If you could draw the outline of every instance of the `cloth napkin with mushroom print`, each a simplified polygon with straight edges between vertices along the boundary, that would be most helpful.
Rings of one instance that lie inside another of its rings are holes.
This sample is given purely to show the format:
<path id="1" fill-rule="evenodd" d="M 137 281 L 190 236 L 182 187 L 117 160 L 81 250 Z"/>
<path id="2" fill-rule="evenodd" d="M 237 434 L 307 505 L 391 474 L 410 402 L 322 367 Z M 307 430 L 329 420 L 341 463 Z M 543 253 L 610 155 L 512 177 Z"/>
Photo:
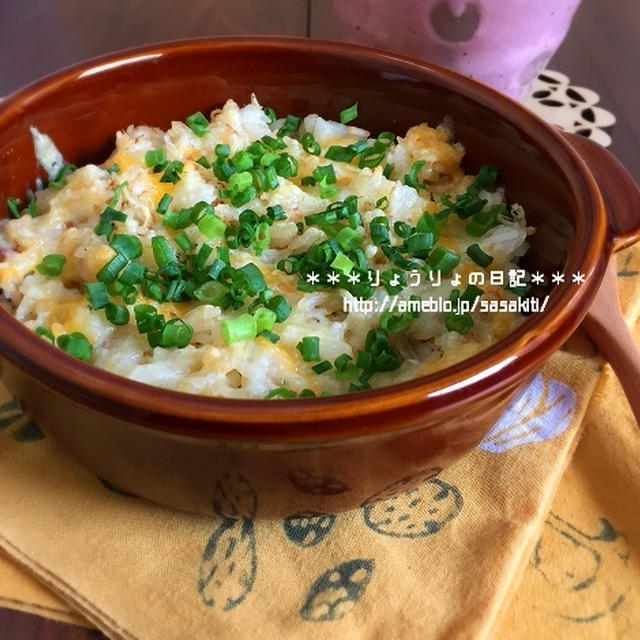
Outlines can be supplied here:
<path id="1" fill-rule="evenodd" d="M 329 638 L 513 638 L 637 637 L 640 627 L 640 570 L 634 553 L 640 544 L 640 524 L 633 510 L 640 486 L 640 437 L 617 382 L 581 330 L 539 370 L 475 449 L 440 474 L 421 477 L 417 487 L 402 490 L 408 480 L 398 469 L 398 481 L 361 508 L 345 513 L 292 513 L 280 520 L 263 520 L 254 488 L 240 475 L 224 474 L 211 489 L 211 515 L 195 516 L 171 510 L 122 493 L 82 469 L 41 432 L 4 391 L 0 401 L 0 547 L 14 562 L 57 595 L 20 583 L 20 597 L 15 596 L 18 571 L 4 560 L 0 565 L 0 603 L 72 620 L 86 619 L 114 638 L 182 639 Z M 640 306 L 640 251 L 631 249 L 619 256 L 619 282 L 627 319 L 635 324 Z M 238 519 L 223 517 L 231 494 Z"/>

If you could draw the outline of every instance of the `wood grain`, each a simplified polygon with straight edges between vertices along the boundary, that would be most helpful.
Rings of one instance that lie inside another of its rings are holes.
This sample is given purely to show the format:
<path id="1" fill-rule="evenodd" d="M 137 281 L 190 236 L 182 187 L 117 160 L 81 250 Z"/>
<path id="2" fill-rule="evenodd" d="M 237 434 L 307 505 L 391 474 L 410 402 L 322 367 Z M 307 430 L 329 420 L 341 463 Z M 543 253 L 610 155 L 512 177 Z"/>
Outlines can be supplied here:
<path id="1" fill-rule="evenodd" d="M 85 0 L 0 0 L 0 95 L 6 94 L 46 74 L 84 59 L 119 49 L 165 40 L 211 35 L 252 34 L 278 34 L 338 38 L 337 25 L 329 9 L 329 0 L 185 0 L 178 3 L 173 0 L 111 0 L 107 2 L 89 2 Z M 614 129 L 612 150 L 636 178 L 640 180 L 640 120 L 636 117 L 640 110 L 638 51 L 638 34 L 640 30 L 640 4 L 629 0 L 583 0 L 571 31 L 549 66 L 569 75 L 573 83 L 595 89 L 602 97 L 600 105 L 616 113 L 618 121 Z M 101 633 L 19 612 L 0 608 L 0 637 L 15 640 L 94 640 L 104 637 Z"/>

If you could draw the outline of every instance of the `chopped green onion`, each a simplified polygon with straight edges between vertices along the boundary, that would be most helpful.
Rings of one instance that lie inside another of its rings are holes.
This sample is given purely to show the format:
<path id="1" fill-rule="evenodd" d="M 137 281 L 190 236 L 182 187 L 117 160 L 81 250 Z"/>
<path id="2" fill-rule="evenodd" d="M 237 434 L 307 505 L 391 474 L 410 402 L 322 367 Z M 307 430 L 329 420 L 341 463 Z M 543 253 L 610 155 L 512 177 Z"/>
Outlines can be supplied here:
<path id="1" fill-rule="evenodd" d="M 160 182 L 165 183 L 172 183 L 174 184 L 180 181 L 182 172 L 184 168 L 184 164 L 182 162 L 173 160 L 167 163 L 163 174 L 161 178 L 160 177 Z"/>
<path id="2" fill-rule="evenodd" d="M 300 117 L 289 114 L 287 115 L 283 124 L 277 133 L 277 137 L 281 138 L 285 136 L 290 136 L 294 134 L 298 131 L 301 121 Z"/>
<path id="3" fill-rule="evenodd" d="M 216 215 L 212 213 L 203 215 L 198 222 L 197 226 L 199 231 L 206 237 L 211 240 L 224 236 L 224 234 L 226 227 L 225 223 Z"/>
<path id="4" fill-rule="evenodd" d="M 285 298 L 281 295 L 276 295 L 266 302 L 266 307 L 276 313 L 276 322 L 279 323 L 283 322 L 287 319 L 291 312 L 291 306 Z"/>
<path id="5" fill-rule="evenodd" d="M 98 281 L 107 283 L 117 279 L 120 273 L 128 263 L 128 259 L 120 253 L 118 253 L 99 270 L 96 277 Z"/>
<path id="6" fill-rule="evenodd" d="M 55 345 L 55 338 L 53 333 L 47 328 L 43 326 L 40 326 L 35 329 L 36 334 L 49 340 L 53 344 Z"/>
<path id="7" fill-rule="evenodd" d="M 423 160 L 419 160 L 414 162 L 411 167 L 409 173 L 404 176 L 404 184 L 415 188 L 416 189 L 424 188 L 424 185 L 418 182 L 418 173 L 422 167 L 427 163 Z"/>
<path id="8" fill-rule="evenodd" d="M 262 254 L 263 250 L 269 246 L 270 240 L 270 228 L 269 223 L 265 221 L 258 224 L 255 234 L 255 241 L 254 245 L 255 251 L 258 256 Z"/>
<path id="9" fill-rule="evenodd" d="M 18 198 L 10 197 L 6 201 L 6 205 L 10 215 L 14 218 L 20 218 L 20 209 L 19 209 L 21 202 Z"/>
<path id="10" fill-rule="evenodd" d="M 460 261 L 460 257 L 458 254 L 447 248 L 440 246 L 433 250 L 428 260 L 429 266 L 435 271 L 439 271 L 445 276 L 450 274 Z"/>
<path id="11" fill-rule="evenodd" d="M 147 167 L 152 168 L 157 172 L 159 172 L 165 166 L 166 162 L 166 157 L 164 149 L 158 148 L 159 149 L 150 150 L 145 153 L 145 163 Z"/>
<path id="12" fill-rule="evenodd" d="M 124 181 L 118 185 L 114 190 L 113 195 L 109 203 L 109 207 L 116 207 L 117 204 L 123 190 L 128 185 L 128 181 Z"/>
<path id="13" fill-rule="evenodd" d="M 311 367 L 314 372 L 319 375 L 324 373 L 332 369 L 333 365 L 327 360 L 325 360 Z"/>
<path id="14" fill-rule="evenodd" d="M 473 182 L 474 187 L 481 190 L 488 190 L 494 187 L 498 177 L 498 170 L 494 167 L 490 165 L 482 165 L 480 168 Z"/>
<path id="15" fill-rule="evenodd" d="M 229 345 L 237 341 L 253 339 L 256 337 L 257 333 L 256 319 L 253 315 L 246 313 L 232 319 L 225 319 L 221 321 L 220 326 L 221 334 L 225 344 Z"/>
<path id="16" fill-rule="evenodd" d="M 488 267 L 493 261 L 493 257 L 483 251 L 479 245 L 476 243 L 467 247 L 466 252 L 469 258 L 475 262 L 475 263 L 484 268 Z"/>
<path id="17" fill-rule="evenodd" d="M 36 270 L 41 274 L 48 276 L 55 276 L 60 275 L 66 262 L 66 257 L 61 254 L 49 254 L 44 256 L 41 262 L 36 266 Z"/>
<path id="18" fill-rule="evenodd" d="M 98 224 L 94 227 L 94 233 L 99 236 L 104 236 L 108 238 L 110 237 L 114 230 L 114 222 L 124 222 L 127 217 L 123 212 L 117 210 L 110 206 L 107 206 L 105 210 L 101 213 Z"/>
<path id="19" fill-rule="evenodd" d="M 256 320 L 257 333 L 259 334 L 264 331 L 272 329 L 276 321 L 277 317 L 275 312 L 265 307 L 259 307 L 253 314 Z"/>
<path id="20" fill-rule="evenodd" d="M 199 111 L 186 118 L 186 123 L 189 127 L 198 137 L 202 137 L 208 132 L 209 128 L 209 122 L 202 112 Z"/>
<path id="21" fill-rule="evenodd" d="M 193 334 L 193 328 L 183 320 L 179 318 L 175 318 L 166 322 L 160 334 L 160 345 L 164 348 L 184 348 L 189 344 Z"/>
<path id="22" fill-rule="evenodd" d="M 349 227 L 344 227 L 336 234 L 335 238 L 345 252 L 351 251 L 359 247 L 362 242 L 362 237 L 353 229 Z"/>
<path id="23" fill-rule="evenodd" d="M 159 267 L 163 267 L 169 263 L 173 262 L 177 262 L 177 256 L 175 250 L 170 245 L 167 239 L 162 236 L 155 236 L 150 240 L 155 261 Z"/>
<path id="24" fill-rule="evenodd" d="M 377 208 L 384 210 L 387 208 L 389 204 L 389 200 L 387 196 L 383 196 L 376 201 L 375 206 Z"/>
<path id="25" fill-rule="evenodd" d="M 386 310 L 381 314 L 380 321 L 380 326 L 390 333 L 396 333 L 405 330 L 411 323 L 413 319 L 413 315 L 412 312 L 404 312 L 397 314 L 393 314 L 390 310 Z"/>
<path id="26" fill-rule="evenodd" d="M 448 331 L 454 331 L 462 335 L 467 334 L 473 325 L 473 321 L 472 317 L 469 313 L 461 314 L 456 314 L 452 312 L 444 315 L 444 320 L 445 326 Z"/>
<path id="27" fill-rule="evenodd" d="M 156 211 L 161 214 L 165 214 L 166 213 L 171 202 L 173 198 L 173 196 L 167 193 L 165 193 L 160 200 L 157 207 Z"/>
<path id="28" fill-rule="evenodd" d="M 111 302 L 108 302 L 105 307 L 105 316 L 112 324 L 121 326 L 128 324 L 130 317 L 129 311 L 126 306 L 117 305 Z"/>
<path id="29" fill-rule="evenodd" d="M 350 106 L 351 107 L 346 108 L 340 112 L 339 117 L 341 123 L 346 124 L 354 120 L 358 115 L 358 104 L 357 102 Z"/>
<path id="30" fill-rule="evenodd" d="M 142 254 L 142 246 L 138 237 L 134 235 L 120 234 L 115 234 L 110 242 L 110 246 L 115 250 L 130 260 L 137 258 Z"/>
<path id="31" fill-rule="evenodd" d="M 66 176 L 74 172 L 78 168 L 71 164 L 64 164 L 58 172 L 53 180 L 49 181 L 47 186 L 59 189 L 63 187 L 67 184 Z"/>
<path id="32" fill-rule="evenodd" d="M 377 246 L 390 243 L 390 237 L 388 228 L 389 222 L 384 216 L 378 216 L 373 219 L 370 224 L 370 233 L 373 243 Z"/>
<path id="33" fill-rule="evenodd" d="M 338 253 L 334 259 L 331 263 L 330 266 L 339 271 L 345 275 L 348 275 L 352 270 L 355 265 L 355 263 L 351 260 L 343 253 Z"/>
<path id="34" fill-rule="evenodd" d="M 236 270 L 235 274 L 237 281 L 241 282 L 246 288 L 250 295 L 255 295 L 266 289 L 266 283 L 263 275 L 260 269 L 255 264 L 250 262 Z"/>
<path id="35" fill-rule="evenodd" d="M 85 283 L 84 287 L 86 295 L 91 306 L 95 310 L 104 308 L 109 301 L 109 296 L 105 282 L 96 282 L 94 283 Z"/>
<path id="36" fill-rule="evenodd" d="M 194 292 L 195 298 L 206 304 L 209 304 L 217 306 L 221 305 L 229 288 L 222 283 L 214 280 L 212 280 L 204 283 L 197 288 Z"/>
<path id="37" fill-rule="evenodd" d="M 133 261 L 129 263 L 124 269 L 120 275 L 119 280 L 126 285 L 132 285 L 140 283 L 143 279 L 145 274 L 145 267 L 141 263 Z"/>
<path id="38" fill-rule="evenodd" d="M 59 335 L 56 341 L 58 347 L 70 355 L 86 362 L 89 361 L 92 351 L 92 345 L 82 333 L 78 332 L 72 332 L 74 333 Z"/>
<path id="39" fill-rule="evenodd" d="M 285 387 L 279 387 L 271 390 L 265 395 L 265 399 L 270 399 L 274 398 L 279 397 L 286 399 L 291 399 L 296 398 L 297 393 Z"/>
<path id="40" fill-rule="evenodd" d="M 415 233 L 409 236 L 406 240 L 406 248 L 409 255 L 420 258 L 427 258 L 431 249 L 435 242 L 435 237 L 433 233 L 429 232 L 422 232 L 420 233 Z"/>
<path id="41" fill-rule="evenodd" d="M 280 336 L 277 334 L 269 330 L 265 329 L 263 330 L 258 332 L 257 336 L 261 336 L 265 338 L 274 344 L 278 342 L 280 340 Z"/>
<path id="42" fill-rule="evenodd" d="M 146 333 L 152 329 L 155 323 L 154 320 L 158 315 L 157 310 L 154 306 L 147 304 L 139 304 L 134 307 L 134 314 L 137 328 L 140 333 Z"/>
<path id="43" fill-rule="evenodd" d="M 314 135 L 308 131 L 302 136 L 301 141 L 303 148 L 306 152 L 316 156 L 320 155 L 321 151 L 321 146 L 315 139 Z"/>
<path id="44" fill-rule="evenodd" d="M 217 157 L 222 158 L 228 157 L 230 154 L 230 146 L 227 144 L 217 144 L 214 150 Z"/>
<path id="45" fill-rule="evenodd" d="M 331 160 L 350 163 L 357 154 L 357 153 L 352 147 L 348 146 L 331 145 L 325 153 L 325 157 Z"/>
<path id="46" fill-rule="evenodd" d="M 270 107 L 266 106 L 262 108 L 263 111 L 267 117 L 269 123 L 273 123 L 276 119 L 276 115 L 274 109 Z"/>
<path id="47" fill-rule="evenodd" d="M 482 289 L 474 285 L 468 285 L 465 289 L 465 291 L 460 295 L 460 299 L 463 300 L 468 301 L 472 303 L 480 296 L 485 292 Z"/>
<path id="48" fill-rule="evenodd" d="M 185 253 L 189 252 L 193 248 L 194 244 L 193 243 L 185 231 L 182 231 L 174 237 L 174 241 L 177 246 Z"/>
<path id="49" fill-rule="evenodd" d="M 412 227 L 403 221 L 396 221 L 393 226 L 394 232 L 398 237 L 403 238 L 407 238 L 412 232 Z"/>
<path id="50" fill-rule="evenodd" d="M 394 168 L 394 165 L 387 163 L 384 168 L 383 171 L 383 176 L 388 179 L 389 179 L 390 176 Z"/>
<path id="51" fill-rule="evenodd" d="M 305 336 L 296 346 L 297 350 L 301 353 L 303 360 L 307 362 L 316 362 L 321 360 L 319 342 L 319 337 L 315 336 Z"/>
<path id="52" fill-rule="evenodd" d="M 440 231 L 440 227 L 435 217 L 426 210 L 422 215 L 418 221 L 416 225 L 416 231 L 420 233 L 425 232 L 429 232 L 433 234 L 435 239 L 437 240 L 439 236 Z"/>
<path id="53" fill-rule="evenodd" d="M 120 168 L 119 165 L 114 163 L 104 171 L 111 173 L 118 173 L 120 172 Z"/>

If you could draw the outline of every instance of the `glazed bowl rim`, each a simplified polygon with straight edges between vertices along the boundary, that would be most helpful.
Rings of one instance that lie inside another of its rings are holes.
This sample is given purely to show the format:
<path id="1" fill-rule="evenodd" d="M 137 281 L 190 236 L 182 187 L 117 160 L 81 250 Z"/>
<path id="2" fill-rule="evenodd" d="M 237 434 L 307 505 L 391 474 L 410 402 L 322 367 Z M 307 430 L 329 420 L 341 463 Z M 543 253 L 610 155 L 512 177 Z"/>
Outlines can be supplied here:
<path id="1" fill-rule="evenodd" d="M 93 74 L 170 55 L 188 54 L 199 50 L 230 49 L 301 52 L 390 64 L 435 85 L 448 87 L 462 96 L 494 111 L 500 118 L 531 139 L 555 162 L 555 170 L 569 186 L 576 211 L 575 236 L 564 269 L 582 270 L 587 282 L 579 287 L 566 282 L 555 289 L 544 313 L 528 318 L 515 331 L 473 357 L 429 375 L 360 393 L 290 400 L 237 399 L 191 394 L 140 383 L 75 359 L 43 340 L 6 310 L 0 309 L 0 354 L 51 389 L 117 417 L 152 415 L 180 421 L 172 427 L 144 424 L 149 427 L 214 438 L 233 436 L 233 424 L 255 425 L 253 436 L 258 440 L 280 425 L 298 423 L 307 427 L 304 437 L 347 437 L 351 433 L 342 420 L 419 404 L 428 415 L 443 415 L 512 385 L 539 366 L 577 328 L 600 284 L 608 251 L 605 207 L 600 191 L 584 160 L 562 134 L 519 103 L 463 75 L 416 58 L 376 48 L 327 40 L 274 36 L 227 36 L 170 41 L 119 51 L 78 63 L 37 81 L 9 96 L 0 106 L 0 131 L 15 109 L 29 109 L 29 101 Z M 389 426 L 371 424 L 370 433 L 390 430 Z M 314 432 L 312 424 L 322 421 L 322 432 Z"/>

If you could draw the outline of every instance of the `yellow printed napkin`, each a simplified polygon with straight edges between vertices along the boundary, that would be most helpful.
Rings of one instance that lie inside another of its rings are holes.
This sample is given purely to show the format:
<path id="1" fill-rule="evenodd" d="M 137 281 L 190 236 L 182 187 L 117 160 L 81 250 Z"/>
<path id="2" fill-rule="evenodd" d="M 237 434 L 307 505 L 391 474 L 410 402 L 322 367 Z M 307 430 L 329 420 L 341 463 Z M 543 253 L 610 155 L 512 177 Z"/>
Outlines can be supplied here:
<path id="1" fill-rule="evenodd" d="M 632 508 L 628 493 L 610 497 L 639 442 L 630 417 L 617 413 L 615 429 L 611 429 L 604 399 L 622 413 L 624 405 L 619 390 L 610 391 L 602 375 L 602 364 L 588 338 L 579 332 L 562 350 L 556 353 L 492 428 L 482 443 L 453 466 L 397 497 L 344 514 L 293 514 L 281 520 L 261 520 L 259 503 L 256 518 L 230 519 L 187 515 L 117 493 L 79 467 L 30 423 L 7 398 L 0 399 L 0 546 L 10 557 L 109 635 L 120 638 L 308 638 L 345 637 L 351 639 L 388 638 L 581 637 L 607 637 L 613 630 L 627 633 L 640 623 L 632 577 L 638 575 L 631 549 L 640 532 L 630 522 Z M 631 249 L 622 256 L 620 282 L 629 320 L 638 317 L 637 273 L 640 263 Z M 554 495 L 583 429 L 590 429 L 579 449 L 582 466 L 572 466 L 550 512 Z M 640 477 L 628 475 L 624 481 L 638 491 Z"/>

